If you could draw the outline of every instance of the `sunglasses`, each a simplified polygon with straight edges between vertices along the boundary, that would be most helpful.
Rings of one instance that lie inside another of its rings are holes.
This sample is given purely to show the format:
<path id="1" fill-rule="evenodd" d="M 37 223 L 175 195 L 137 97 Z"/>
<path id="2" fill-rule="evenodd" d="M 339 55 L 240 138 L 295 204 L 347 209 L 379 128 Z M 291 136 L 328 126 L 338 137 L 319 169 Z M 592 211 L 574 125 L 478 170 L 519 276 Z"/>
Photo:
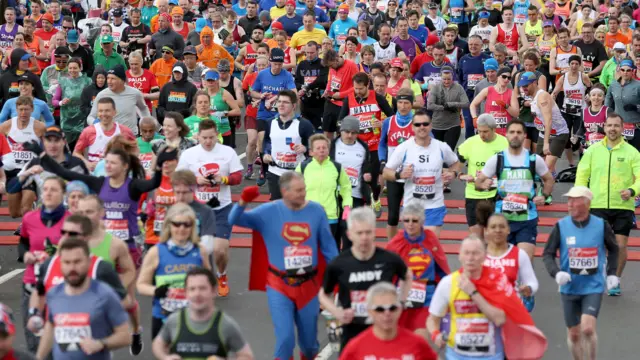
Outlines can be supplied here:
<path id="1" fill-rule="evenodd" d="M 194 225 L 193 224 L 192 222 L 184 222 L 172 221 L 171 224 L 173 226 L 178 228 L 179 227 L 190 228 Z"/>
<path id="2" fill-rule="evenodd" d="M 501 75 L 502 80 L 503 79 L 506 79 L 511 80 L 511 76 L 507 75 Z"/>
<path id="3" fill-rule="evenodd" d="M 82 236 L 83 234 L 79 232 L 75 231 L 69 231 L 62 229 L 61 231 L 61 235 L 66 236 L 64 235 L 73 236 Z"/>
<path id="4" fill-rule="evenodd" d="M 74 28 L 73 26 L 67 27 L 69 26 L 63 26 L 63 29 L 68 30 L 73 30 Z"/>
<path id="5" fill-rule="evenodd" d="M 431 122 L 427 122 L 415 123 L 414 121 L 413 126 L 418 127 L 426 127 L 431 125 Z"/>
<path id="6" fill-rule="evenodd" d="M 629 72 L 633 72 L 633 69 L 620 69 L 621 72 L 626 72 L 624 73 Z"/>
<path id="7" fill-rule="evenodd" d="M 161 52 L 164 54 L 173 54 L 173 52 L 164 50 L 164 51 Z"/>
<path id="8" fill-rule="evenodd" d="M 417 219 L 403 219 L 403 222 L 406 223 L 419 223 L 419 220 Z"/>
<path id="9" fill-rule="evenodd" d="M 395 312 L 400 309 L 399 305 L 395 304 L 390 304 L 392 305 L 383 305 L 377 306 L 372 308 L 373 311 L 377 313 L 383 313 L 387 311 L 391 312 Z"/>

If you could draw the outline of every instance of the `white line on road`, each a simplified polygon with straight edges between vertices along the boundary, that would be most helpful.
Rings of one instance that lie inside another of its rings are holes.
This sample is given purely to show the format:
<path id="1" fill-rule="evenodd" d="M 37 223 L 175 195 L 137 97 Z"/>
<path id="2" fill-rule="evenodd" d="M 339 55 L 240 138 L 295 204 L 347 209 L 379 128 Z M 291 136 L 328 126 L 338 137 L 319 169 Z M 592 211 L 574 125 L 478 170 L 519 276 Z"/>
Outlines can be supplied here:
<path id="1" fill-rule="evenodd" d="M 246 157 L 246 153 L 247 152 L 243 153 L 238 156 L 240 160 L 244 159 Z"/>
<path id="2" fill-rule="evenodd" d="M 14 269 L 14 270 L 8 273 L 1 276 L 0 277 L 0 284 L 2 284 L 8 281 L 17 275 L 18 275 L 24 271 L 26 269 Z"/>
<path id="3" fill-rule="evenodd" d="M 315 359 L 318 360 L 329 360 L 331 356 L 333 353 L 331 346 L 331 344 L 327 344 L 316 357 Z"/>

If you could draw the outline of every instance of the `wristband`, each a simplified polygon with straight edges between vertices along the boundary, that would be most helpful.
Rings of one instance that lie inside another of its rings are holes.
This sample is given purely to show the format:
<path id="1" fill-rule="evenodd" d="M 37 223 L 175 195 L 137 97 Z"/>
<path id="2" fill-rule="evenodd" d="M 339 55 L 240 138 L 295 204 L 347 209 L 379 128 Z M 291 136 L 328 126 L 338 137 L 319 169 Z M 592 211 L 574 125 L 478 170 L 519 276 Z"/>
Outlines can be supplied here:
<path id="1" fill-rule="evenodd" d="M 635 190 L 631 189 L 633 188 L 628 188 L 628 189 L 631 193 L 631 197 L 635 197 L 636 193 Z"/>
<path id="2" fill-rule="evenodd" d="M 229 180 L 227 176 L 222 176 L 221 182 L 222 184 L 227 185 L 229 184 Z"/>
<path id="3" fill-rule="evenodd" d="M 435 342 L 437 338 L 441 333 L 441 331 L 439 330 L 434 330 L 431 334 L 431 335 L 432 342 L 436 343 Z"/>
<path id="4" fill-rule="evenodd" d="M 395 176 L 396 180 L 400 180 L 401 178 L 401 173 L 400 171 L 396 171 Z"/>
<path id="5" fill-rule="evenodd" d="M 41 314 L 40 310 L 36 308 L 29 308 L 28 313 L 28 315 L 29 317 L 34 316 L 40 316 Z"/>

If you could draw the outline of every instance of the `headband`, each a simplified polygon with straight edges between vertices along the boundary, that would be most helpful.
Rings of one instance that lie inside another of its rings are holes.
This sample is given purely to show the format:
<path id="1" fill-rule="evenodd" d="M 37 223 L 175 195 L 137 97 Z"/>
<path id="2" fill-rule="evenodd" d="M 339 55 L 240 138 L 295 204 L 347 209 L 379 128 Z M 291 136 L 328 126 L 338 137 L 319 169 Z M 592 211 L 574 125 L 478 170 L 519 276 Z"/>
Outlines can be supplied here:
<path id="1" fill-rule="evenodd" d="M 411 102 L 412 104 L 414 101 L 414 96 L 412 95 L 397 95 L 396 98 L 398 100 L 407 100 Z"/>

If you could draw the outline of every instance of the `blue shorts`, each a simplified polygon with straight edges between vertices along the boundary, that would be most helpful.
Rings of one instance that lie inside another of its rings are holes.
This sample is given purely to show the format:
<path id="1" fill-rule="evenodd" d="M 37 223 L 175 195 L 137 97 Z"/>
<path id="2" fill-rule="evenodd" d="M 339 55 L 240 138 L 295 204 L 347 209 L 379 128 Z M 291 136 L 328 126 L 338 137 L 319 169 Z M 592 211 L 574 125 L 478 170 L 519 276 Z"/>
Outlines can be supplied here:
<path id="1" fill-rule="evenodd" d="M 425 219 L 424 226 L 444 226 L 444 218 L 447 213 L 447 210 L 445 206 L 431 209 L 425 209 Z"/>
<path id="2" fill-rule="evenodd" d="M 510 229 L 510 233 L 508 236 L 508 242 L 511 244 L 516 245 L 520 243 L 529 243 L 535 245 L 538 232 L 537 228 L 538 224 L 538 218 L 525 221 L 509 221 Z"/>
<path id="3" fill-rule="evenodd" d="M 230 204 L 220 209 L 214 209 L 214 212 L 216 220 L 216 224 L 215 237 L 229 240 L 231 236 L 232 231 L 232 227 L 228 220 L 228 217 L 233 205 L 234 204 Z"/>

